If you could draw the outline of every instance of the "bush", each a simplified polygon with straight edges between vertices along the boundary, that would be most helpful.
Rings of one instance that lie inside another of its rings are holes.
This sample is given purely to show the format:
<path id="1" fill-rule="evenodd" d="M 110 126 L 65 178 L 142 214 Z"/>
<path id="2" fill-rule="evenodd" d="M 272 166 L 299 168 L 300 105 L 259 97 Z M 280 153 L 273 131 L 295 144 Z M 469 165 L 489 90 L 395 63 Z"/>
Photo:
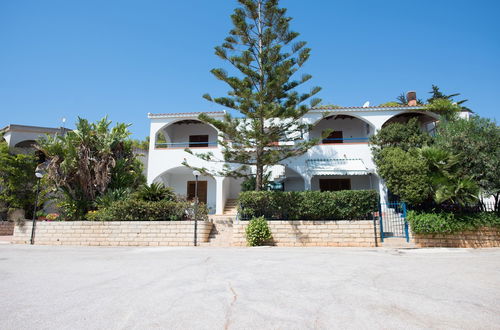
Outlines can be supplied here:
<path id="1" fill-rule="evenodd" d="M 346 190 L 347 191 L 325 192 L 314 191 L 292 192 L 268 191 L 244 192 L 239 195 L 239 212 L 242 219 L 248 219 L 262 216 L 267 219 L 302 220 L 340 220 L 365 219 L 371 216 L 370 213 L 377 211 L 378 199 L 378 193 L 372 190 L 358 190 L 354 191 Z"/>
<path id="2" fill-rule="evenodd" d="M 87 220 L 112 221 L 169 221 L 193 219 L 195 215 L 193 203 L 187 202 L 180 202 L 164 200 L 155 202 L 138 200 L 134 199 L 119 201 L 113 203 L 108 207 L 103 208 L 96 211 L 92 211 L 87 214 Z M 208 212 L 206 205 L 199 204 L 198 209 L 197 220 L 206 220 Z"/>
<path id="3" fill-rule="evenodd" d="M 256 218 L 252 218 L 249 222 L 245 230 L 246 234 L 247 244 L 250 246 L 259 246 L 263 245 L 272 238 L 271 232 L 267 222 L 264 217 L 260 217 Z"/>
<path id="4" fill-rule="evenodd" d="M 157 201 L 168 200 L 172 201 L 176 199 L 175 193 L 173 191 L 171 187 L 166 187 L 160 183 L 153 183 L 150 185 L 144 185 L 140 186 L 136 193 L 134 193 L 133 198 L 145 201 L 149 201 L 153 202 Z"/>
<path id="5" fill-rule="evenodd" d="M 449 212 L 423 212 L 409 211 L 407 216 L 412 232 L 416 234 L 447 234 L 466 231 L 476 230 L 481 227 L 500 227 L 500 214 L 493 212 L 485 212 L 473 213 L 457 214 Z"/>

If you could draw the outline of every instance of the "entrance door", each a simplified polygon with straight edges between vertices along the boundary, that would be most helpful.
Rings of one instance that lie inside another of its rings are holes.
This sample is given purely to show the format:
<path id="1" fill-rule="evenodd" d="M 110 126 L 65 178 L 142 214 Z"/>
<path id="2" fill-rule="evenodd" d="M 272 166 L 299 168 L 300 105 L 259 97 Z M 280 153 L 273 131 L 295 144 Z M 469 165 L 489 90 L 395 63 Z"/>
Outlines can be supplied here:
<path id="1" fill-rule="evenodd" d="M 351 184 L 350 179 L 320 179 L 319 182 L 320 187 L 320 191 L 332 191 L 347 190 L 351 190 Z"/>
<path id="2" fill-rule="evenodd" d="M 207 181 L 198 181 L 198 196 L 199 202 L 206 204 L 207 202 Z M 194 199 L 196 195 L 195 193 L 196 181 L 188 181 L 187 184 L 187 196 L 188 200 L 194 200 Z"/>

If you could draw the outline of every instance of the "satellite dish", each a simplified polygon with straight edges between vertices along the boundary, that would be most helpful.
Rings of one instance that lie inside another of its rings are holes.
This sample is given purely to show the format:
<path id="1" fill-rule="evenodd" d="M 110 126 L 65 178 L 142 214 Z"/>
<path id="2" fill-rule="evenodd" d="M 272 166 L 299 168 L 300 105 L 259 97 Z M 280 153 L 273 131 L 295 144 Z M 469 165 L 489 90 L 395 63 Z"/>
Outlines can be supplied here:
<path id="1" fill-rule="evenodd" d="M 363 105 L 362 107 L 364 108 L 368 108 L 370 106 L 370 102 L 368 101 L 366 101 Z"/>

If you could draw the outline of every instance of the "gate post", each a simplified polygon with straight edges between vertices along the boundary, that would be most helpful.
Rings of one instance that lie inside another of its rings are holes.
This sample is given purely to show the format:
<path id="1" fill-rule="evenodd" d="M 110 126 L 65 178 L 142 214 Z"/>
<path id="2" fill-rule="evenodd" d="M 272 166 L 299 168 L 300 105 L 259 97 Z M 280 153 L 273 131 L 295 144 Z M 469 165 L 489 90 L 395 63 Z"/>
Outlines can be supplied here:
<path id="1" fill-rule="evenodd" d="M 383 244 L 384 240 L 383 221 L 382 216 L 382 209 L 380 201 L 378 204 L 379 213 L 380 231 L 381 241 Z"/>

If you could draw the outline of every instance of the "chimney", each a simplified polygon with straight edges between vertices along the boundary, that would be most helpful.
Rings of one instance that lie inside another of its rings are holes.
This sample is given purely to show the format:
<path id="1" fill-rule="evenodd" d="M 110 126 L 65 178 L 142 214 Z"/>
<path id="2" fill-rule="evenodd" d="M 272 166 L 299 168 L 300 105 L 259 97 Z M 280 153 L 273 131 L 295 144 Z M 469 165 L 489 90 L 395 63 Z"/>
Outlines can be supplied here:
<path id="1" fill-rule="evenodd" d="M 416 106 L 417 104 L 416 92 L 414 91 L 411 91 L 407 92 L 407 98 L 408 106 Z"/>

